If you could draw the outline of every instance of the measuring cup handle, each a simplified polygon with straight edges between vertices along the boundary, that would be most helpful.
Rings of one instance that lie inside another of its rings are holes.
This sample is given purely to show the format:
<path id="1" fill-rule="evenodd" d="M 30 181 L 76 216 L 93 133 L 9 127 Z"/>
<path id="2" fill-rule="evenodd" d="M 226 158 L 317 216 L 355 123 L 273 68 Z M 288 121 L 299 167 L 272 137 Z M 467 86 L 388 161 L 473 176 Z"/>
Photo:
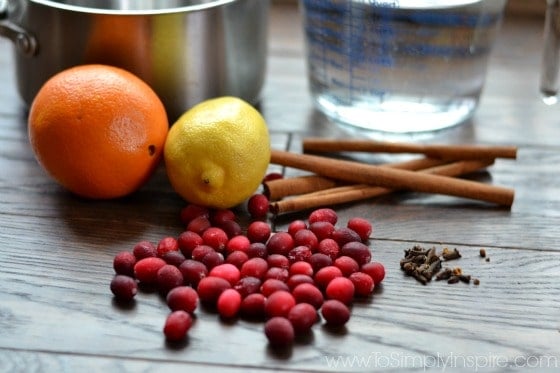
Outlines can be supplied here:
<path id="1" fill-rule="evenodd" d="M 4 36 L 10 39 L 15 45 L 20 52 L 26 56 L 32 56 L 36 54 L 38 50 L 38 45 L 34 36 L 21 27 L 9 20 L 9 0 L 0 0 L 0 36 Z"/>
<path id="2" fill-rule="evenodd" d="M 547 0 L 547 7 L 545 19 L 544 38 L 544 46 L 541 76 L 541 83 L 540 88 L 545 100 L 556 97 L 559 89 L 560 50 L 560 0 Z"/>

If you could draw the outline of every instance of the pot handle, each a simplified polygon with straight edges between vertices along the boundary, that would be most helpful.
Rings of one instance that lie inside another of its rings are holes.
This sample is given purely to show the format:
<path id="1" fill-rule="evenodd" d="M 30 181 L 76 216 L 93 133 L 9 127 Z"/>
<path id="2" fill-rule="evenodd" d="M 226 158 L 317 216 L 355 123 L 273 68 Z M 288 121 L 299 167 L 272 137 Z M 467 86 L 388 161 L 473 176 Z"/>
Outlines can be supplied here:
<path id="1" fill-rule="evenodd" d="M 8 0 L 0 0 L 0 36 L 4 36 L 10 39 L 15 45 L 18 50 L 24 55 L 30 57 L 36 54 L 38 50 L 38 44 L 35 37 L 26 30 L 9 20 Z"/>

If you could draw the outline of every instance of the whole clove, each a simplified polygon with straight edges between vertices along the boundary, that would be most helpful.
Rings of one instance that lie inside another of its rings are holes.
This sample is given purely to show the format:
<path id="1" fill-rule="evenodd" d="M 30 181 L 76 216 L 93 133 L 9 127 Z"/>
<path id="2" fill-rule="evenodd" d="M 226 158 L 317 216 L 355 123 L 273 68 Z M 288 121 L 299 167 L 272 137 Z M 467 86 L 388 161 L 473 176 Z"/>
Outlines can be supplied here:
<path id="1" fill-rule="evenodd" d="M 448 260 L 452 260 L 461 258 L 461 255 L 457 249 L 455 248 L 452 250 L 445 248 L 443 251 L 442 255 L 443 259 Z"/>

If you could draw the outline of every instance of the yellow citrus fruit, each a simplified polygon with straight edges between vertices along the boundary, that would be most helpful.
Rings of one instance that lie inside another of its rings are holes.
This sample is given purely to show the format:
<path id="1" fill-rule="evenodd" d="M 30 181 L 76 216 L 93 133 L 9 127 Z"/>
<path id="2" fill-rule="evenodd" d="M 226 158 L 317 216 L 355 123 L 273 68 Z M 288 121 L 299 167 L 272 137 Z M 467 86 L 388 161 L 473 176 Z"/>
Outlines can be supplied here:
<path id="1" fill-rule="evenodd" d="M 250 104 L 236 97 L 227 96 L 207 100 L 196 105 L 182 115 L 171 127 L 164 147 L 164 157 L 168 177 L 173 187 L 187 202 L 215 208 L 230 208 L 238 205 L 254 193 L 261 183 L 270 162 L 270 141 L 267 125 L 261 114 Z"/>
<path id="2" fill-rule="evenodd" d="M 28 130 L 30 143 L 37 160 L 47 173 L 71 192 L 84 197 L 98 199 L 116 198 L 134 192 L 146 182 L 162 158 L 163 148 L 169 127 L 166 111 L 158 96 L 146 83 L 136 76 L 122 69 L 105 65 L 82 65 L 62 71 L 51 78 L 40 89 L 31 105 L 28 121 Z"/>

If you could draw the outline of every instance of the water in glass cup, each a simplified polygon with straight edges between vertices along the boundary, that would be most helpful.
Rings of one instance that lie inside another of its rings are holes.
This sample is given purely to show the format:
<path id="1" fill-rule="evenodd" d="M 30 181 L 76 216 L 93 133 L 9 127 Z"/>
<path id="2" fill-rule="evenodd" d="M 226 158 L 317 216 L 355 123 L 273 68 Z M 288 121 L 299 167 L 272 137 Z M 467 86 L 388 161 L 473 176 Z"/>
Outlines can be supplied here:
<path id="1" fill-rule="evenodd" d="M 336 121 L 368 129 L 402 133 L 437 130 L 461 123 L 471 117 L 477 106 L 484 85 L 488 60 L 496 33 L 501 22 L 505 0 L 300 0 L 304 23 L 310 88 L 317 107 L 329 117 Z"/>

